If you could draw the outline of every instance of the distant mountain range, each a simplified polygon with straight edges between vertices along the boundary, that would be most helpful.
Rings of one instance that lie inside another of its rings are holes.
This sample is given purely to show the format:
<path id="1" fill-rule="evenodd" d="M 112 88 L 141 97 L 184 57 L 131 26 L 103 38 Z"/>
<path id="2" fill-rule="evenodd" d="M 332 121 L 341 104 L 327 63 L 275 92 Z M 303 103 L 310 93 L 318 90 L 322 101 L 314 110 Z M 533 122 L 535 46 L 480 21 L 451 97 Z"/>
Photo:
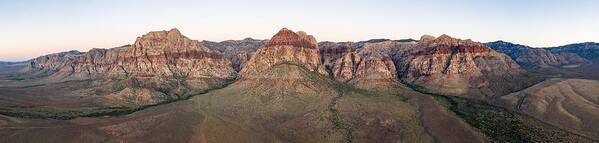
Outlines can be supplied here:
<path id="1" fill-rule="evenodd" d="M 594 79 L 598 77 L 594 71 L 598 69 L 599 58 L 596 57 L 599 55 L 599 43 L 590 42 L 565 45 L 565 46 L 542 48 L 534 48 L 527 46 L 501 41 L 486 43 L 486 45 L 495 50 L 506 54 L 519 64 L 528 70 L 534 72 L 543 73 L 551 75 L 559 75 L 568 77 L 583 78 L 592 78 Z"/>
<path id="2" fill-rule="evenodd" d="M 437 37 L 426 35 L 417 40 L 411 39 L 396 40 L 378 39 L 355 42 L 318 42 L 315 37 L 304 32 L 283 28 L 268 40 L 247 39 L 216 42 L 191 40 L 176 29 L 150 32 L 137 38 L 133 44 L 107 49 L 93 49 L 87 52 L 71 51 L 41 56 L 9 68 L 0 68 L 0 134 L 16 133 L 11 136 L 0 137 L 0 140 L 16 142 L 23 141 L 39 142 L 43 138 L 73 142 L 344 142 L 597 142 L 599 138 L 599 105 L 597 85 L 599 65 L 599 43 L 583 43 L 547 48 L 534 48 L 502 41 L 483 43 L 455 38 L 445 35 Z M 21 138 L 35 134 L 41 138 Z M 0 65 L 14 65 L 0 61 Z"/>

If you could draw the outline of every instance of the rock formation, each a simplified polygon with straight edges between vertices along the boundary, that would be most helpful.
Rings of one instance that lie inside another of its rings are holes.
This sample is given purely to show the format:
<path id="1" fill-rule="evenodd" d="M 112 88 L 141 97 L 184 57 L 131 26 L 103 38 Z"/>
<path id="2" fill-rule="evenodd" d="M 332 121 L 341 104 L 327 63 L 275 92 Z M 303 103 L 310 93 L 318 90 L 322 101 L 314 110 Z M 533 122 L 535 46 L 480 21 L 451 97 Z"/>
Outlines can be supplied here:
<path id="1" fill-rule="evenodd" d="M 347 50 L 355 49 L 354 51 L 346 52 L 340 57 L 332 56 L 335 60 L 330 69 L 333 77 L 339 80 L 349 82 L 363 88 L 368 88 L 376 86 L 383 86 L 384 84 L 397 83 L 397 72 L 393 60 L 391 59 L 391 55 L 399 42 L 384 39 L 382 40 L 371 40 L 363 42 L 352 43 L 347 46 L 340 45 L 343 47 L 354 47 Z"/>
<path id="2" fill-rule="evenodd" d="M 587 42 L 583 43 L 572 44 L 556 47 L 554 47 L 546 48 L 553 53 L 557 53 L 562 55 L 566 54 L 567 55 L 575 55 L 583 58 L 594 63 L 598 63 L 599 61 L 599 43 L 591 42 Z"/>
<path id="3" fill-rule="evenodd" d="M 257 50 L 259 48 L 266 44 L 267 40 L 258 40 L 250 38 L 247 38 L 242 40 L 230 40 L 219 42 L 204 41 L 200 42 L 206 47 L 211 49 L 220 51 L 225 57 L 231 61 L 234 69 L 239 72 L 243 66 Z"/>
<path id="4" fill-rule="evenodd" d="M 558 52 L 559 50 L 552 50 L 557 52 L 552 52 L 551 48 L 533 48 L 528 46 L 515 44 L 507 42 L 502 41 L 498 41 L 485 44 L 499 52 L 507 54 L 519 64 L 526 68 L 530 69 L 543 68 L 558 67 L 563 65 L 572 64 L 578 64 L 587 62 L 588 60 L 577 55 L 577 54 L 570 52 Z"/>
<path id="5" fill-rule="evenodd" d="M 395 54 L 400 51 L 404 51 L 414 46 L 416 41 L 410 39 L 402 40 L 376 39 L 358 42 L 342 42 L 338 43 L 330 42 L 321 42 L 320 45 L 321 53 L 324 62 L 331 74 L 331 76 L 341 81 L 350 83 L 362 88 L 381 87 L 386 87 L 390 85 L 396 85 L 399 83 L 395 63 L 393 59 Z"/>
<path id="6" fill-rule="evenodd" d="M 123 85 L 111 90 L 118 91 L 129 88 L 149 88 L 161 92 L 171 92 L 166 94 L 185 94 L 190 90 L 205 90 L 216 87 L 236 77 L 236 73 L 228 59 L 223 56 L 220 52 L 209 49 L 201 45 L 198 41 L 190 39 L 184 36 L 176 29 L 166 31 L 154 31 L 137 38 L 134 44 L 110 49 L 93 49 L 85 53 L 81 53 L 74 51 L 66 53 L 62 53 L 43 56 L 31 61 L 29 71 L 34 72 L 44 71 L 49 74 L 49 78 L 57 81 L 90 79 L 107 80 L 119 80 L 116 84 Z"/>
<path id="7" fill-rule="evenodd" d="M 307 35 L 306 33 L 302 31 L 294 32 L 286 28 L 282 28 L 276 35 L 274 35 L 266 45 L 266 47 L 290 45 L 296 47 L 301 47 L 306 48 L 317 49 L 317 42 L 315 38 L 311 35 Z"/>
<path id="8" fill-rule="evenodd" d="M 113 77 L 127 77 L 131 76 L 142 77 L 170 77 L 190 79 L 217 77 L 215 78 L 229 79 L 234 78 L 235 72 L 231 69 L 230 62 L 223 57 L 219 52 L 211 50 L 200 45 L 199 41 L 191 40 L 184 36 L 176 29 L 168 31 L 158 31 L 152 32 L 137 38 L 136 42 L 131 46 L 125 46 L 109 49 L 93 49 L 85 53 L 72 52 L 43 56 L 31 62 L 32 69 L 45 69 L 50 68 L 56 71 L 56 74 L 80 78 L 93 78 L 97 76 L 102 77 L 106 76 Z"/>
<path id="9" fill-rule="evenodd" d="M 30 66 L 25 70 L 32 71 L 36 71 L 38 72 L 42 71 L 49 72 L 56 71 L 65 66 L 74 60 L 77 56 L 81 55 L 81 52 L 73 50 L 73 51 L 62 52 L 58 53 L 50 54 L 38 57 L 30 61 Z"/>
<path id="10" fill-rule="evenodd" d="M 352 48 L 353 42 L 320 42 L 319 45 L 319 51 L 322 61 L 326 68 L 330 71 L 335 63 L 336 60 L 353 51 Z"/>
<path id="11" fill-rule="evenodd" d="M 513 80 L 515 75 L 525 72 L 520 66 L 503 54 L 495 52 L 483 44 L 467 40 L 463 40 L 450 37 L 445 35 L 433 39 L 431 36 L 423 36 L 416 47 L 396 54 L 396 62 L 399 76 L 404 82 L 423 86 L 428 89 L 438 92 L 461 95 L 470 94 L 468 95 L 485 94 L 500 94 L 503 92 L 495 91 L 489 91 L 495 82 L 493 80 L 498 78 L 502 80 Z"/>
<path id="12" fill-rule="evenodd" d="M 296 64 L 306 68 L 310 71 L 317 72 L 326 76 L 327 73 L 324 66 L 321 62 L 317 43 L 315 39 L 312 35 L 308 35 L 304 32 L 300 31 L 296 33 L 283 27 L 276 35 L 275 34 L 265 46 L 257 50 L 251 58 L 240 71 L 240 77 L 243 79 L 248 79 L 257 74 L 261 73 L 278 64 Z"/>

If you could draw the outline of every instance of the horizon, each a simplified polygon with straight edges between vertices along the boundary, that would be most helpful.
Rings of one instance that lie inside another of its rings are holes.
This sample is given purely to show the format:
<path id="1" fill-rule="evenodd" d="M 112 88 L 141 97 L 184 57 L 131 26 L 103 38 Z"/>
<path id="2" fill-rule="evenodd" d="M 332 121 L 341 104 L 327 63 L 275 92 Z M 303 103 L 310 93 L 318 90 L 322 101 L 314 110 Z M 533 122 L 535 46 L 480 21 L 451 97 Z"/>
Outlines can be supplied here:
<path id="1" fill-rule="evenodd" d="M 535 47 L 552 47 L 585 42 L 598 42 L 599 21 L 595 20 L 599 18 L 599 9 L 594 7 L 599 2 L 582 0 L 565 3 L 556 0 L 546 1 L 531 0 L 527 1 L 478 1 L 466 0 L 444 1 L 388 1 L 380 0 L 375 2 L 355 1 L 251 1 L 204 1 L 200 2 L 179 0 L 179 1 L 61 1 L 52 2 L 29 0 L 31 1 L 0 1 L 0 18 L 5 19 L 0 25 L 7 34 L 1 35 L 0 48 L 0 61 L 22 61 L 48 54 L 72 50 L 85 51 L 94 48 L 110 48 L 134 43 L 135 38 L 151 31 L 158 31 L 176 28 L 191 39 L 212 41 L 237 40 L 246 38 L 269 39 L 281 28 L 286 27 L 295 31 L 304 31 L 315 36 L 318 41 L 363 41 L 371 39 L 419 39 L 421 35 L 437 35 L 446 34 L 456 38 L 467 39 L 483 43 L 500 40 Z"/>

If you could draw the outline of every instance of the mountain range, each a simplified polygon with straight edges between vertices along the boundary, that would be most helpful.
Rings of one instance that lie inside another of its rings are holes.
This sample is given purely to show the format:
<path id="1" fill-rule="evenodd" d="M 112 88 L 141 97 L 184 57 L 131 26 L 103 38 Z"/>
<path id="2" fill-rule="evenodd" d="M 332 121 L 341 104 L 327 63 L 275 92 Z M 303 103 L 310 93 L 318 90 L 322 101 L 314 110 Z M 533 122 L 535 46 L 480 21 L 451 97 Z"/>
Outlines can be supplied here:
<path id="1" fill-rule="evenodd" d="M 599 91 L 594 87 L 599 87 L 599 43 L 581 43 L 555 47 L 537 48 L 501 41 L 483 43 L 442 35 L 438 37 L 426 35 L 417 40 L 411 39 L 394 40 L 378 39 L 355 42 L 318 42 L 315 36 L 306 33 L 283 28 L 270 39 L 260 40 L 250 38 L 217 42 L 192 40 L 176 29 L 150 32 L 137 38 L 133 44 L 107 49 L 93 49 L 86 52 L 70 51 L 41 56 L 27 61 L 14 63 L 0 62 L 0 142 L 595 142 L 599 141 Z"/>

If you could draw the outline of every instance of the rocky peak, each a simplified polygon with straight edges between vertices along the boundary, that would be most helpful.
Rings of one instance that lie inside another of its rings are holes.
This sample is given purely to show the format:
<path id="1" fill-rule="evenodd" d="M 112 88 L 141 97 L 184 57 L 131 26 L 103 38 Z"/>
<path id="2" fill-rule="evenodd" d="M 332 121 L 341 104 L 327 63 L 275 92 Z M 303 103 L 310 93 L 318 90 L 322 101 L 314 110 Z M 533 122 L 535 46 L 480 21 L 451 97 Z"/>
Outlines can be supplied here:
<path id="1" fill-rule="evenodd" d="M 264 47 L 257 50 L 241 70 L 240 73 L 241 78 L 245 79 L 249 79 L 267 70 L 276 65 L 280 64 L 289 63 L 298 65 L 304 67 L 308 70 L 318 72 L 322 74 L 326 74 L 326 71 L 323 64 L 322 64 L 316 39 L 312 36 L 300 31 L 296 33 L 286 28 L 282 28 L 277 34 L 276 33 Z"/>
<path id="2" fill-rule="evenodd" d="M 186 38 L 187 37 L 183 36 L 179 30 L 175 28 L 172 29 L 167 31 L 166 30 L 160 31 L 152 31 L 140 37 L 140 40 L 176 40 L 184 38 Z"/>
<path id="3" fill-rule="evenodd" d="M 438 54 L 444 54 L 467 53 L 487 53 L 491 51 L 491 49 L 483 44 L 469 40 L 470 39 L 465 40 L 454 38 L 444 34 L 433 40 L 430 40 L 429 38 L 425 38 L 419 42 L 420 46 L 427 50 L 422 50 L 415 54 L 427 55 Z"/>
<path id="4" fill-rule="evenodd" d="M 459 95 L 472 94 L 482 94 L 489 95 L 501 93 L 500 91 L 488 92 L 488 89 L 496 89 L 494 84 L 498 83 L 490 79 L 500 79 L 503 81 L 512 81 L 516 75 L 524 71 L 512 60 L 503 54 L 498 53 L 483 44 L 469 40 L 463 40 L 446 35 L 442 35 L 433 39 L 429 36 L 423 36 L 416 46 L 418 48 L 411 48 L 410 50 L 402 51 L 395 56 L 399 78 L 405 82 L 418 84 L 426 87 L 434 91 Z"/>
<path id="5" fill-rule="evenodd" d="M 182 35 L 178 29 L 174 28 L 168 31 L 153 31 L 146 34 L 142 36 L 137 38 L 133 46 L 134 48 L 142 50 L 150 50 L 150 51 L 154 50 L 169 49 L 174 51 L 175 49 L 179 49 L 196 50 L 200 50 L 207 51 L 207 49 L 200 45 L 199 41 L 190 39 Z"/>
<path id="6" fill-rule="evenodd" d="M 423 35 L 422 37 L 421 35 L 420 41 L 426 42 L 427 41 L 431 41 L 435 39 L 436 39 L 436 37 L 429 35 Z"/>
<path id="7" fill-rule="evenodd" d="M 266 47 L 279 46 L 284 45 L 288 45 L 298 47 L 303 47 L 308 48 L 317 49 L 318 46 L 316 40 L 312 35 L 308 35 L 304 32 L 303 31 L 293 32 L 293 31 L 286 28 L 282 28 L 278 33 L 274 35 L 271 39 L 266 45 Z"/>
<path id="8" fill-rule="evenodd" d="M 102 79 L 106 78 L 117 79 L 143 79 L 145 83 L 154 82 L 161 83 L 164 79 L 185 81 L 190 89 L 207 89 L 213 86 L 208 84 L 213 81 L 220 82 L 235 78 L 236 73 L 232 67 L 230 61 L 224 57 L 221 53 L 214 50 L 210 50 L 202 45 L 196 40 L 192 40 L 184 36 L 176 29 L 172 29 L 167 31 L 153 31 L 137 38 L 134 44 L 108 49 L 94 49 L 71 58 L 52 58 L 53 60 L 40 60 L 32 62 L 33 71 L 41 71 L 51 73 L 50 78 L 54 78 L 59 80 L 82 79 Z"/>

